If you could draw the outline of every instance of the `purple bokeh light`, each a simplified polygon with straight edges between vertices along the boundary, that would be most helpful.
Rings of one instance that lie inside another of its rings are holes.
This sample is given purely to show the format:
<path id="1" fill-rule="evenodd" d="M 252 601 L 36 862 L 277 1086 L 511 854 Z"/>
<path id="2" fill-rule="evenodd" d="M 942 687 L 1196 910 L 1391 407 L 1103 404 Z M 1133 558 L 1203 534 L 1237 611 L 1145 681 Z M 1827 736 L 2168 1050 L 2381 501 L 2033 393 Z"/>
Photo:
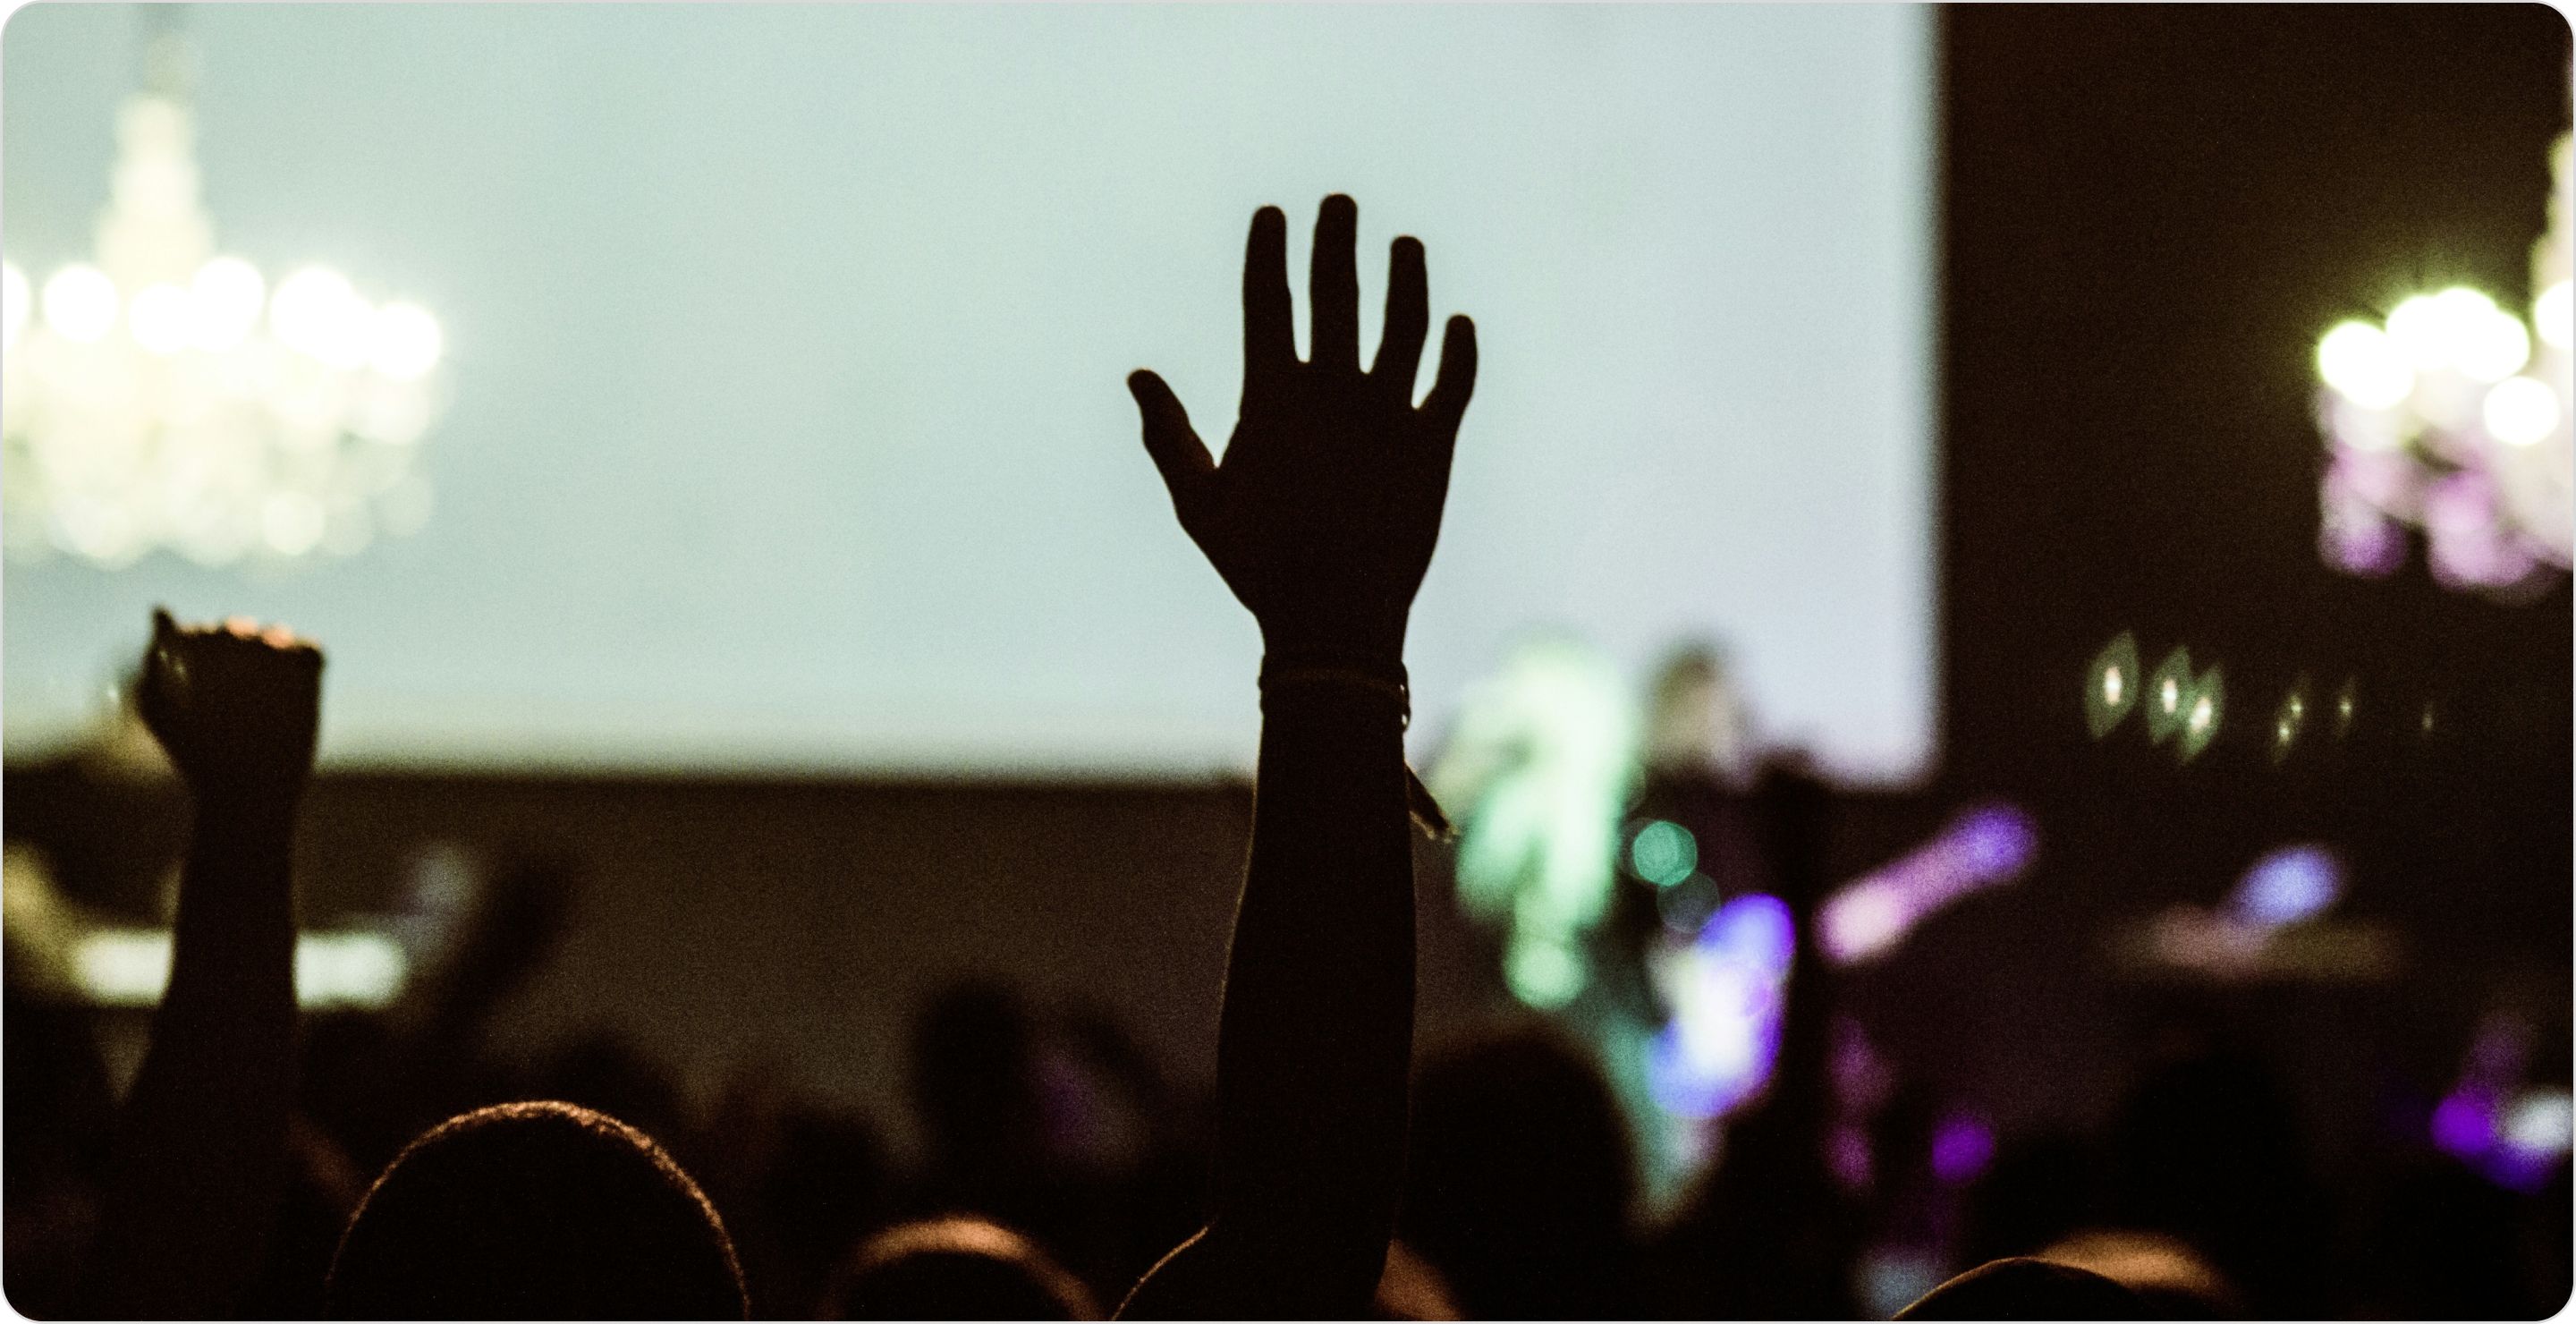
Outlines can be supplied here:
<path id="1" fill-rule="evenodd" d="M 1702 1119 L 1723 1115 L 1757 1094 L 1768 1079 L 1777 1055 L 1782 997 L 1797 937 L 1791 909 L 1778 897 L 1756 893 L 1735 898 L 1713 914 L 1682 958 L 1687 972 L 1675 992 L 1674 1018 L 1649 1043 L 1646 1064 L 1648 1089 L 1660 1108 L 1675 1116 Z"/>
<path id="2" fill-rule="evenodd" d="M 1932 1144 L 1932 1164 L 1935 1175 L 1943 1182 L 1954 1185 L 1964 1184 L 1983 1172 L 1994 1156 L 1995 1142 L 1991 1129 L 1977 1116 L 1962 1112 L 1945 1117 L 1936 1130 Z"/>
<path id="3" fill-rule="evenodd" d="M 1952 829 L 1971 879 L 1979 884 L 2006 880 L 2026 870 L 2037 850 L 2037 831 L 2029 817 L 2018 808 L 2003 804 L 1989 804 L 1970 812 Z"/>
<path id="4" fill-rule="evenodd" d="M 2282 847 L 2265 855 L 2246 873 L 2228 904 L 2232 918 L 2265 928 L 2277 928 L 2311 919 L 2333 906 L 2342 894 L 2343 870 L 2337 858 L 2323 847 L 2305 844 Z"/>

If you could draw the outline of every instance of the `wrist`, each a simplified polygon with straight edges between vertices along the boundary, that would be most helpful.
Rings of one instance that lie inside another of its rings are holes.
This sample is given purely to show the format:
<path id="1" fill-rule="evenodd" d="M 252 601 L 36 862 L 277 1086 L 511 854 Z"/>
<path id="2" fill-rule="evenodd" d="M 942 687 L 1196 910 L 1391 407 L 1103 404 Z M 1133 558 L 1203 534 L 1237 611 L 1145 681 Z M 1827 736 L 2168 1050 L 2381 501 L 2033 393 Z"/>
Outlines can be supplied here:
<path id="1" fill-rule="evenodd" d="M 1265 709 L 1284 698 L 1296 701 L 1341 703 L 1390 709 L 1401 724 L 1409 725 L 1410 713 L 1409 679 L 1401 663 L 1370 655 L 1317 653 L 1298 654 L 1276 651 L 1266 652 L 1258 678 Z"/>

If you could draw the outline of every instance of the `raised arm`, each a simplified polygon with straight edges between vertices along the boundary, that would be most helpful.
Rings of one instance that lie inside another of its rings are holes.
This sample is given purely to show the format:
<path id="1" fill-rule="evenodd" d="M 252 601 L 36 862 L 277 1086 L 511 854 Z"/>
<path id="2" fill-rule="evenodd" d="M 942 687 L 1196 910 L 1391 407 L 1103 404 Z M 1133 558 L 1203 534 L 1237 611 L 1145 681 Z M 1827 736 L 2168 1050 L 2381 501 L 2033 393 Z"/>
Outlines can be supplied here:
<path id="1" fill-rule="evenodd" d="M 218 628 L 180 628 L 158 611 L 138 693 L 141 715 L 169 755 L 193 800 L 193 828 L 182 872 L 170 981 L 153 1020 L 150 1045 L 118 1122 L 103 1218 L 84 1296 L 92 1318 L 220 1318 L 257 1267 L 278 1194 L 293 1081 L 296 1011 L 292 968 L 295 937 L 290 862 L 294 816 L 313 760 L 322 654 L 282 628 L 265 630 L 240 617 Z"/>
<path id="2" fill-rule="evenodd" d="M 1407 1122 L 1414 970 L 1411 850 L 1402 732 L 1408 712 L 1402 653 L 1409 609 L 1436 543 L 1456 431 L 1473 383 L 1476 342 L 1467 318 L 1450 320 L 1435 386 L 1418 409 L 1411 398 L 1428 320 L 1422 246 L 1410 237 L 1394 241 L 1383 335 L 1373 370 L 1360 367 L 1354 203 L 1338 194 L 1323 201 L 1313 243 L 1311 360 L 1295 359 L 1282 212 L 1266 207 L 1253 217 L 1244 273 L 1244 382 L 1237 423 L 1221 465 L 1212 459 L 1170 388 L 1150 370 L 1131 376 L 1145 438 L 1183 527 L 1263 630 L 1262 728 L 1252 846 L 1234 933 L 1219 1039 L 1219 1154 L 1213 1217 L 1206 1229 L 1147 1274 L 1120 1312 L 1131 1317 L 1359 1316 L 1367 1311 L 1394 1225 Z"/>

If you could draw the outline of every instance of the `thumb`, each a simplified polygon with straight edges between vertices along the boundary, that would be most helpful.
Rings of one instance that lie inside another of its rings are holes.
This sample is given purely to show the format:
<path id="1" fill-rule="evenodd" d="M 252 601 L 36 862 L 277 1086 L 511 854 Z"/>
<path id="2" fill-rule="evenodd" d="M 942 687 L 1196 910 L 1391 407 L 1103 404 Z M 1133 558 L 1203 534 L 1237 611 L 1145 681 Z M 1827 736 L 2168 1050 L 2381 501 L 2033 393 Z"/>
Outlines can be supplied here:
<path id="1" fill-rule="evenodd" d="M 1142 418 L 1143 443 L 1163 479 L 1177 510 L 1191 501 L 1198 486 L 1215 471 L 1214 460 L 1191 426 L 1184 407 L 1169 387 L 1155 372 L 1140 369 L 1127 379 Z"/>

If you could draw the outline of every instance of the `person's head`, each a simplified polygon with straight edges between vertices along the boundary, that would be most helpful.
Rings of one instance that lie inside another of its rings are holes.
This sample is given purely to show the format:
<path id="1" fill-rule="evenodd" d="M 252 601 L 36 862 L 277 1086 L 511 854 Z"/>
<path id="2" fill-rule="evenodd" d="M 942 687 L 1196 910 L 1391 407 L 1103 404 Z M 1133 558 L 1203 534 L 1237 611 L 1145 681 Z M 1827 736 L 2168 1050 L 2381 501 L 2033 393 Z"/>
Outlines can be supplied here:
<path id="1" fill-rule="evenodd" d="M 1446 1277 L 1459 1307 L 1473 1318 L 1586 1317 L 1614 1309 L 1600 1294 L 1624 1279 L 1635 1178 L 1630 1137 L 1607 1080 L 1585 1049 L 1548 1026 L 1524 1024 L 1498 1028 L 1432 1057 L 1417 1082 L 1401 1224 L 1403 1239 Z"/>
<path id="2" fill-rule="evenodd" d="M 918 1010 L 911 1032 L 911 1095 L 920 1121 L 939 1163 L 1010 1164 L 1029 1158 L 1043 1145 L 1044 1109 L 1035 1066 L 1039 1029 L 1019 995 L 1005 985 L 970 979 L 942 990 Z"/>
<path id="3" fill-rule="evenodd" d="M 521 1102 L 485 1108 L 449 1120 L 419 1137 L 394 1160 L 369 1190 L 343 1236 L 325 1289 L 328 1309 L 335 1318 L 552 1319 L 743 1318 L 748 1314 L 742 1279 L 727 1231 L 698 1186 L 650 1138 L 603 1114 L 561 1102 Z"/>
<path id="4" fill-rule="evenodd" d="M 994 1223 L 976 1218 L 946 1218 L 899 1225 L 860 1244 L 824 1298 L 823 1318 L 853 1320 L 923 1319 L 928 1320 L 1075 1320 L 1099 1318 L 1099 1309 L 1082 1284 L 1027 1238 Z"/>
<path id="5" fill-rule="evenodd" d="M 2017 1257 L 1993 1261 L 1950 1279 L 1896 1315 L 1896 1320 L 2140 1320 L 2178 1317 L 2165 1314 L 2158 1305 L 2123 1284 L 2095 1272 L 2037 1258 Z"/>

